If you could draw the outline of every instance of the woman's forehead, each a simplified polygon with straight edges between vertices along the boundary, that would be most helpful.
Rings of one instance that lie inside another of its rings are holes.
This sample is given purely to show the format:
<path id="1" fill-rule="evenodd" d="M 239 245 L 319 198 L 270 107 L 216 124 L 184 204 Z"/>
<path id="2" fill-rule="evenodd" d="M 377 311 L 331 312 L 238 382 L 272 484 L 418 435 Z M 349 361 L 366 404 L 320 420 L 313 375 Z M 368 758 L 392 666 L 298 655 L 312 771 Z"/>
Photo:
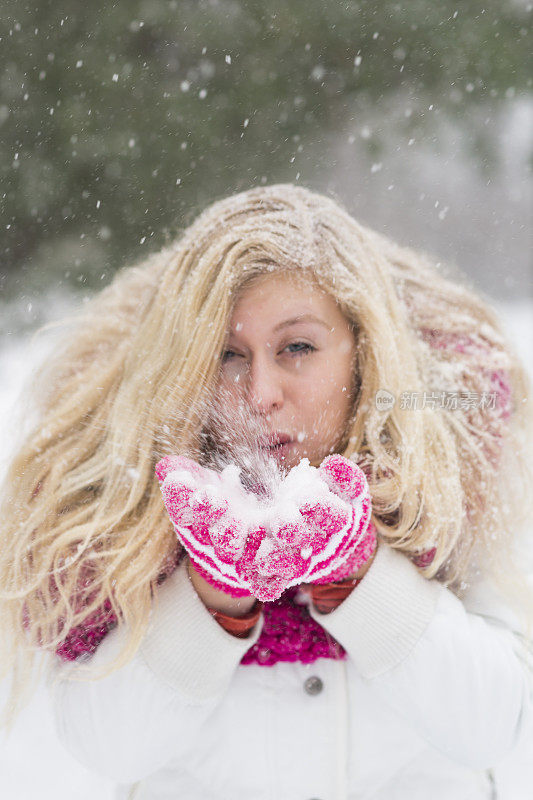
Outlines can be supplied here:
<path id="1" fill-rule="evenodd" d="M 327 327 L 340 323 L 344 317 L 335 299 L 327 292 L 312 281 L 294 277 L 284 273 L 263 276 L 246 287 L 237 296 L 231 320 L 231 331 L 238 333 L 251 325 L 275 329 L 290 321 L 310 322 Z"/>
<path id="2" fill-rule="evenodd" d="M 281 271 L 283 272 L 264 273 L 256 276 L 248 282 L 241 286 L 236 295 L 235 307 L 258 300 L 273 297 L 281 297 L 288 301 L 300 299 L 304 296 L 315 302 L 320 302 L 328 298 L 332 299 L 327 291 L 320 287 L 312 277 L 300 272 Z"/>

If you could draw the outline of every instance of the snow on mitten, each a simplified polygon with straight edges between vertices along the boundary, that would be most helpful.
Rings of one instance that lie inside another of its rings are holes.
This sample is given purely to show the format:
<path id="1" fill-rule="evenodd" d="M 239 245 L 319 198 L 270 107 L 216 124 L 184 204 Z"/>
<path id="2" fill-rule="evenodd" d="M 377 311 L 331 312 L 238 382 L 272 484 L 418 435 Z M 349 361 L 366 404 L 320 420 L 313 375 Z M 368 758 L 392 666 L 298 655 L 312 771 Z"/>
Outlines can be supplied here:
<path id="1" fill-rule="evenodd" d="M 165 505 L 180 541 L 188 552 L 194 567 L 211 585 L 236 597 L 251 594 L 263 602 L 277 599 L 289 587 L 306 582 L 327 582 L 351 574 L 369 557 L 375 548 L 375 532 L 370 522 L 371 504 L 364 472 L 341 456 L 329 456 L 318 470 L 305 458 L 282 479 L 268 501 L 262 501 L 240 484 L 238 467 L 230 464 L 220 473 L 204 468 L 184 457 L 169 456 L 158 463 L 156 469 Z"/>
<path id="2" fill-rule="evenodd" d="M 236 597 L 251 594 L 261 601 L 271 601 L 279 598 L 285 589 L 299 582 L 309 563 L 309 555 L 302 557 L 300 539 L 306 536 L 307 527 L 295 504 L 284 502 L 283 481 L 276 497 L 266 502 L 261 500 L 255 494 L 246 491 L 240 482 L 238 466 L 228 465 L 221 473 L 202 467 L 192 460 L 179 456 L 167 456 L 156 465 L 156 473 L 160 482 L 164 503 L 179 540 L 189 554 L 192 564 L 202 577 L 217 589 Z M 288 526 L 297 539 L 293 542 L 275 534 L 277 530 Z"/>
<path id="3" fill-rule="evenodd" d="M 376 532 L 371 520 L 371 499 L 365 475 L 358 466 L 339 455 L 327 456 L 318 469 L 310 465 L 309 460 L 304 457 L 282 480 L 269 507 L 262 509 L 264 529 L 254 542 L 248 542 L 237 568 L 255 588 L 262 583 L 261 592 L 273 591 L 285 580 L 287 588 L 302 583 L 325 583 L 347 577 L 359 569 L 376 549 Z M 260 596 L 255 589 L 253 593 L 260 599 L 272 599 Z M 269 575 L 271 583 L 265 584 Z"/>
<path id="4" fill-rule="evenodd" d="M 314 501 L 308 501 L 300 506 L 300 512 L 307 522 L 310 533 L 309 545 L 313 552 L 313 562 L 304 581 L 319 584 L 343 580 L 359 570 L 375 551 L 377 544 L 375 528 L 371 520 L 372 505 L 370 493 L 365 474 L 357 465 L 339 454 L 333 454 L 324 459 L 317 471 L 317 476 L 326 488 L 327 494 L 316 493 Z"/>
<path id="5" fill-rule="evenodd" d="M 239 480 L 237 467 L 229 466 L 221 473 L 201 466 L 194 461 L 182 456 L 167 456 L 159 461 L 156 468 L 164 503 L 179 540 L 188 553 L 194 567 L 204 579 L 216 588 L 235 597 L 240 597 L 250 594 L 250 588 L 235 571 L 235 563 L 244 551 L 249 526 L 234 509 L 240 503 L 244 509 L 249 504 L 249 500 Z M 235 502 L 230 502 L 230 494 Z"/>

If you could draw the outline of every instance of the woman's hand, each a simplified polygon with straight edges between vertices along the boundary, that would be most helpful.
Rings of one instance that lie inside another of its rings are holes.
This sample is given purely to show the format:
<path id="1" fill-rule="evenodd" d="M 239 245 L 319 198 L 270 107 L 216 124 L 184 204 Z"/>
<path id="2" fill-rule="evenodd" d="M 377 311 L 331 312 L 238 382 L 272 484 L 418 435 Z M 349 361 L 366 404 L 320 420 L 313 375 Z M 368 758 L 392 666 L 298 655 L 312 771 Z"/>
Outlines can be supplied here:
<path id="1" fill-rule="evenodd" d="M 318 537 L 323 536 L 327 543 L 321 555 L 321 560 L 310 572 L 306 583 L 327 583 L 362 577 L 370 566 L 377 546 L 376 530 L 371 520 L 372 502 L 365 475 L 361 468 L 343 456 L 335 454 L 326 457 L 318 469 L 318 476 L 329 489 L 327 497 L 319 497 L 313 502 L 307 502 L 300 506 L 300 512 L 306 519 L 310 529 Z M 340 515 L 335 501 L 337 497 L 342 503 Z M 346 512 L 349 508 L 349 522 L 341 515 Z M 344 527 L 338 530 L 342 522 Z"/>
<path id="2" fill-rule="evenodd" d="M 218 473 L 184 457 L 170 456 L 161 460 L 156 468 L 165 504 L 179 539 L 188 552 L 200 586 L 200 578 L 219 592 L 237 598 L 254 597 L 262 601 L 278 599 L 286 588 L 302 583 L 323 583 L 342 579 L 361 569 L 374 552 L 376 544 L 375 531 L 370 520 L 371 502 L 365 476 L 361 469 L 343 456 L 328 456 L 317 471 L 305 458 L 280 482 L 270 503 L 260 502 L 256 496 L 245 491 L 240 483 L 238 469 L 231 466 Z"/>
<path id="3" fill-rule="evenodd" d="M 192 460 L 181 456 L 168 456 L 159 461 L 156 467 L 156 473 L 161 486 L 164 503 L 179 540 L 187 551 L 196 576 L 193 581 L 206 596 L 205 583 L 210 584 L 219 594 L 224 593 L 232 598 L 250 597 L 250 589 L 236 572 L 235 565 L 244 550 L 248 533 L 247 525 L 232 506 L 241 503 L 247 505 L 246 491 L 238 484 L 238 475 L 220 473 L 201 466 Z M 229 499 L 230 494 L 234 496 L 232 504 Z"/>

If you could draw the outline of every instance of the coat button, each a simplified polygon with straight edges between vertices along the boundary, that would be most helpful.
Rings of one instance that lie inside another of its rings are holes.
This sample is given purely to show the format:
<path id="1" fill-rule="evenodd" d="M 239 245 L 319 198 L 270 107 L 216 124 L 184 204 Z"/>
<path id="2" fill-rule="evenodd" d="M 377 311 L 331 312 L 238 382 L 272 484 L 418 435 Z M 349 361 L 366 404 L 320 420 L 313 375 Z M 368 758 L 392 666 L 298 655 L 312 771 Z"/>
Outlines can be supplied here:
<path id="1" fill-rule="evenodd" d="M 323 688 L 323 683 L 319 676 L 312 676 L 307 678 L 304 684 L 304 688 L 306 692 L 310 695 L 315 695 L 321 692 Z"/>

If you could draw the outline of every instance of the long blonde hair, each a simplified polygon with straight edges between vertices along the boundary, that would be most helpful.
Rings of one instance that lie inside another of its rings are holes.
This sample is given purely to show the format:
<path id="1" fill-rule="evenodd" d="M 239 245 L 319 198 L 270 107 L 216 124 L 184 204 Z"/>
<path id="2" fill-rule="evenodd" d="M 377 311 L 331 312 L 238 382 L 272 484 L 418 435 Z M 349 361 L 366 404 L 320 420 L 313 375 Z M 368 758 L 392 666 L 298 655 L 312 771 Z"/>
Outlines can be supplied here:
<path id="1" fill-rule="evenodd" d="M 0 572 L 2 675 L 13 674 L 13 689 L 4 720 L 10 725 L 28 687 L 35 656 L 43 650 L 54 652 L 69 631 L 107 603 L 130 634 L 111 670 L 131 659 L 145 633 L 157 583 L 175 564 L 180 550 L 162 501 L 153 467 L 163 455 L 183 452 L 202 460 L 200 399 L 213 393 L 234 300 L 253 277 L 279 269 L 306 276 L 335 297 L 357 335 L 357 394 L 343 452 L 366 467 L 373 500 L 373 517 L 380 539 L 414 559 L 423 575 L 443 582 L 460 596 L 468 584 L 474 565 L 483 561 L 510 593 L 519 573 L 512 557 L 516 527 L 529 513 L 533 484 L 524 443 L 531 440 L 533 409 L 527 374 L 502 330 L 495 311 L 472 290 L 445 275 L 428 256 L 400 246 L 357 222 L 334 200 L 299 186 L 283 184 L 254 188 L 215 202 L 170 246 L 141 263 L 120 271 L 110 285 L 88 302 L 76 318 L 66 322 L 66 337 L 26 389 L 37 420 L 10 462 L 1 497 Z M 443 392 L 462 392 L 456 408 L 439 400 Z M 375 402 L 381 389 L 397 400 L 385 410 Z M 410 409 L 414 391 L 429 401 L 435 391 L 438 400 Z M 433 559 L 416 562 L 417 557 L 430 551 Z"/>

